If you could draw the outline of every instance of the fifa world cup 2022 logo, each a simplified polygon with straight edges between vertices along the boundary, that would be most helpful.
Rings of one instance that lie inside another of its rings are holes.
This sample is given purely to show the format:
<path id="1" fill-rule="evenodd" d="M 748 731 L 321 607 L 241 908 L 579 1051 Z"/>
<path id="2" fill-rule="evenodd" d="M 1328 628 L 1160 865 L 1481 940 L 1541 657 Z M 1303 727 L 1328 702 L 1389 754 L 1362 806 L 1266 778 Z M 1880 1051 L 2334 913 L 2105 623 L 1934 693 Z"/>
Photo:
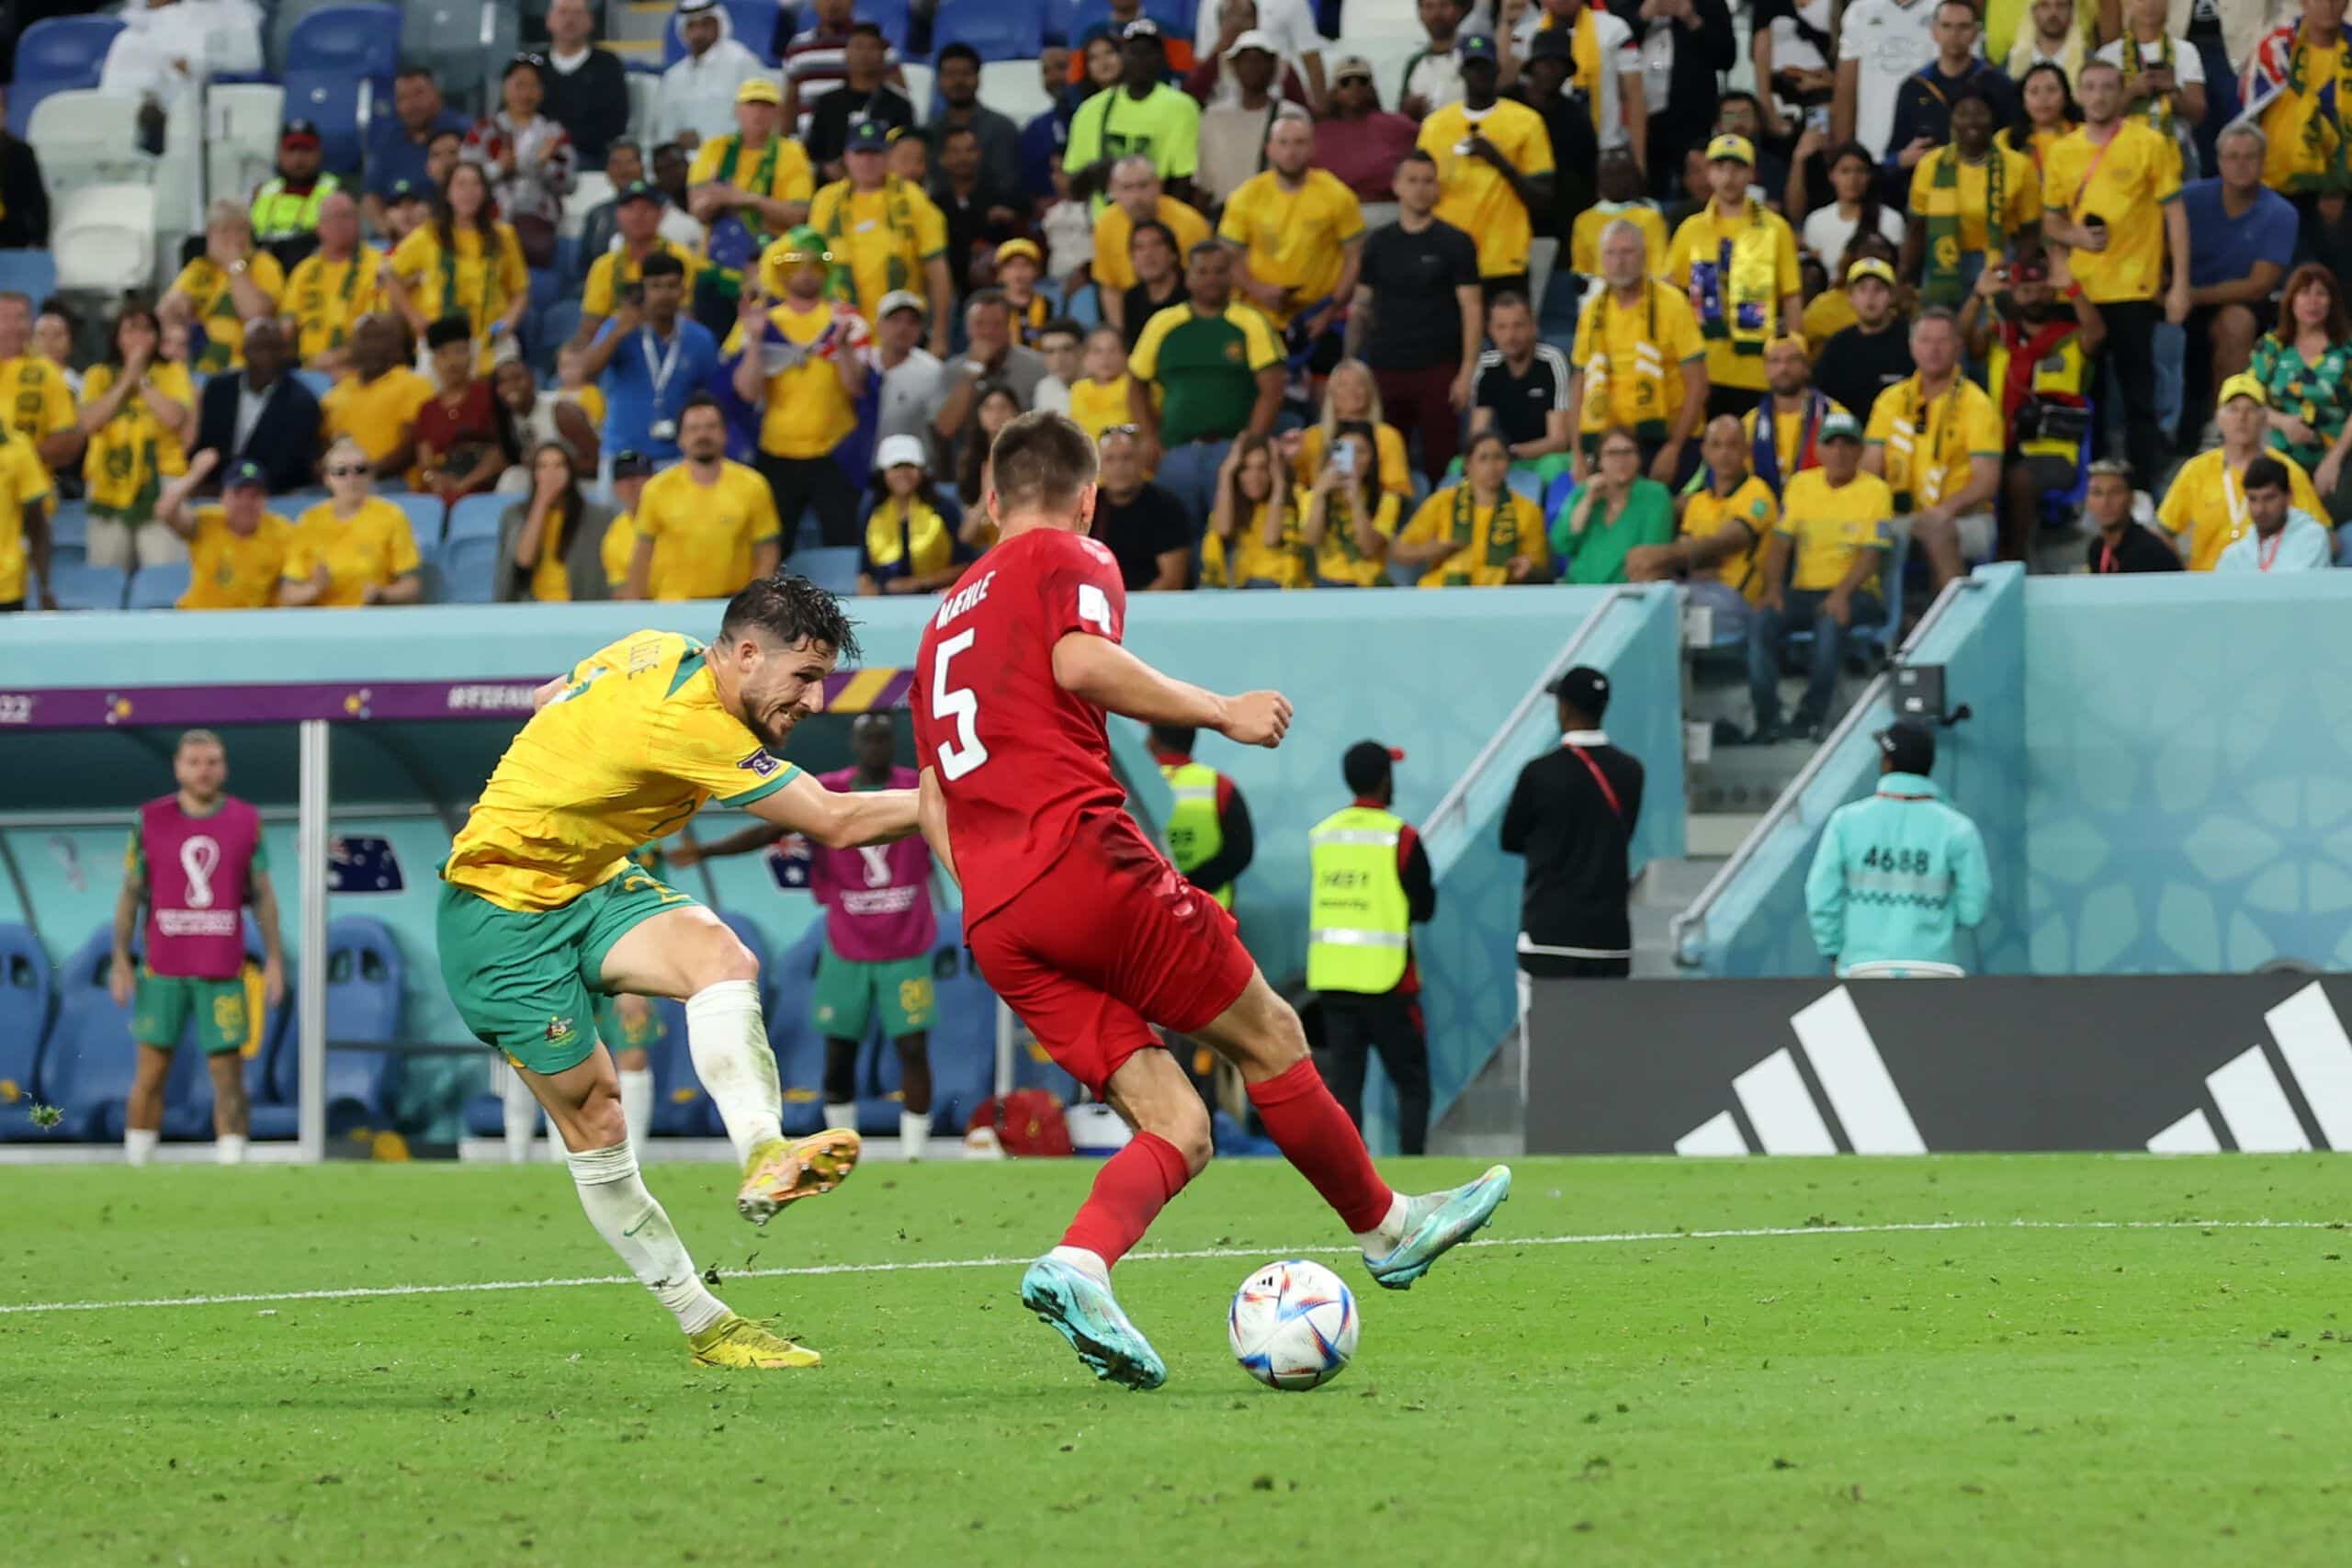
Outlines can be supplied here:
<path id="1" fill-rule="evenodd" d="M 179 857 L 187 881 L 186 907 L 197 909 L 209 908 L 215 901 L 211 877 L 220 862 L 220 851 L 217 841 L 207 836 L 198 835 L 184 840 L 180 847 Z"/>

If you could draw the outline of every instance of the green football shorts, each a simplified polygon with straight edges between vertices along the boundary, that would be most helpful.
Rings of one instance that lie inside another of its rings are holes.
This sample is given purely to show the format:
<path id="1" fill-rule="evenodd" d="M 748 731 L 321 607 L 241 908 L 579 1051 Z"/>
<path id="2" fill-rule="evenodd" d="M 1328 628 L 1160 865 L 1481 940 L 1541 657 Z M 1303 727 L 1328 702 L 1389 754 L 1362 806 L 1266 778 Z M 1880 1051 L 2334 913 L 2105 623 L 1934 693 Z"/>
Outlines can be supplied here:
<path id="1" fill-rule="evenodd" d="M 465 888 L 443 882 L 436 915 L 436 939 L 445 982 L 467 1028 L 519 1066 L 545 1076 L 563 1072 L 591 1056 L 597 1043 L 595 1003 L 604 991 L 600 973 L 608 952 L 630 929 L 654 915 L 695 902 L 632 867 L 564 906 L 547 911 L 510 911 Z"/>
<path id="2" fill-rule="evenodd" d="M 862 1041 L 870 1022 L 878 1012 L 886 1036 L 895 1040 L 926 1031 L 933 1021 L 936 1003 L 929 954 L 896 961 L 857 962 L 838 957 L 828 942 L 821 950 L 815 980 L 811 1023 L 825 1037 Z"/>
<path id="3" fill-rule="evenodd" d="M 196 1044 L 207 1055 L 232 1052 L 257 1053 L 264 1002 L 259 969 L 249 963 L 238 977 L 223 979 L 159 976 L 141 966 L 136 980 L 131 1033 L 136 1042 L 167 1051 L 175 1050 L 190 1016 L 194 1016 Z"/>

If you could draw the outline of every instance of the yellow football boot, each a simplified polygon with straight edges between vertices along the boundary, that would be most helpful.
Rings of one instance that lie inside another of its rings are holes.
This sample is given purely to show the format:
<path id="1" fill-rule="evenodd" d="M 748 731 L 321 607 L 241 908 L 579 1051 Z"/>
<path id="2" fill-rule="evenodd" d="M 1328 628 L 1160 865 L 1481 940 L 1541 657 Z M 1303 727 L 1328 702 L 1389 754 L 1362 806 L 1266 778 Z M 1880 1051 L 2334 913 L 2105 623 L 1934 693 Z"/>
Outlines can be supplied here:
<path id="1" fill-rule="evenodd" d="M 828 1192 L 845 1179 L 858 1163 L 863 1147 L 858 1134 L 848 1129 L 832 1129 L 790 1143 L 779 1138 L 756 1145 L 746 1160 L 744 1179 L 738 1195 L 739 1213 L 746 1219 L 763 1225 L 786 1202 Z"/>
<path id="2" fill-rule="evenodd" d="M 695 1364 L 738 1369 L 772 1370 L 811 1368 L 822 1365 L 820 1353 L 781 1337 L 763 1325 L 731 1312 L 709 1327 L 688 1337 Z"/>

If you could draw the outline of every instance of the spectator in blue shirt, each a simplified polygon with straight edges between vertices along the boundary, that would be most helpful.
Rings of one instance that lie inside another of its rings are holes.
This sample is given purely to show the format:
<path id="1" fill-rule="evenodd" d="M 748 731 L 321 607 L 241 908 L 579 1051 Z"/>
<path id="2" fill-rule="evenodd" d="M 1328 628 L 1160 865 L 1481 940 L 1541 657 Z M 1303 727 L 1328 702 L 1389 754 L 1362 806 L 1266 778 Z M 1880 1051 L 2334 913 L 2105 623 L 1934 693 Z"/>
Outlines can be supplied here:
<path id="1" fill-rule="evenodd" d="M 2188 364 L 2199 364 L 2199 344 L 2210 358 L 2211 389 L 2247 368 L 2253 347 L 2271 314 L 2270 303 L 2295 255 L 2299 219 L 2293 205 L 2262 183 L 2267 146 L 2264 131 L 2243 121 L 2220 132 L 2217 147 L 2219 175 L 2184 185 L 2181 197 L 2189 234 L 2191 312 L 2187 324 Z"/>
<path id="2" fill-rule="evenodd" d="M 384 206 L 394 183 L 405 180 L 421 189 L 431 184 L 426 162 L 431 142 L 438 132 L 454 131 L 462 137 L 469 128 L 469 120 L 446 106 L 430 69 L 413 64 L 399 71 L 394 83 L 394 116 L 375 118 L 370 124 L 365 152 L 365 213 L 371 231 L 386 231 Z"/>
<path id="3" fill-rule="evenodd" d="M 1021 188 L 1035 200 L 1050 200 L 1054 196 L 1053 158 L 1067 149 L 1070 121 L 1077 104 L 1068 95 L 1069 49 L 1050 44 L 1041 51 L 1039 65 L 1046 93 L 1054 101 L 1053 107 L 1032 118 L 1022 129 L 1019 143 Z"/>
<path id="4" fill-rule="evenodd" d="M 623 289 L 615 312 L 585 352 L 583 373 L 597 379 L 607 403 L 601 445 L 605 451 L 637 451 L 663 465 L 679 459 L 677 427 L 685 401 L 703 388 L 719 365 L 718 344 L 708 330 L 682 312 L 686 291 L 684 264 L 667 251 L 656 251 L 644 261 L 639 283 Z"/>
<path id="5" fill-rule="evenodd" d="M 1892 132 L 1886 144 L 1886 170 L 1891 179 L 1889 202 L 1899 209 L 1908 195 L 1912 169 L 1928 152 L 1951 141 L 1950 107 L 1965 88 L 1973 88 L 1993 110 L 1993 124 L 2006 125 L 2017 118 L 2016 89 L 2005 73 L 1975 54 L 1982 28 L 1973 0 L 1939 0 L 1931 28 L 1939 54 L 1897 86 Z"/>

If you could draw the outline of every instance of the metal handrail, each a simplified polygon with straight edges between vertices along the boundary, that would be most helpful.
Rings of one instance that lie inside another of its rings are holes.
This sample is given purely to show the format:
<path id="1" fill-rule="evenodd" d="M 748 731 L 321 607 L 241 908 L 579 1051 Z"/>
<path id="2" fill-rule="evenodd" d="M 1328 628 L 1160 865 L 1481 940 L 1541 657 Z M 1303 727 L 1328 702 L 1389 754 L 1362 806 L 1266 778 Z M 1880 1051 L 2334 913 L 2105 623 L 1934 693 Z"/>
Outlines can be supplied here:
<path id="1" fill-rule="evenodd" d="M 1704 920 L 1713 905 L 1754 857 L 1773 829 L 1792 812 L 1838 747 L 1873 711 L 1891 682 L 1889 671 L 1911 653 L 1962 593 L 1983 586 L 1971 575 L 1949 581 L 1899 647 L 1886 670 L 1873 676 L 1835 728 L 1688 908 L 1669 919 L 1669 949 L 1678 966 L 1694 967 L 1697 961 L 1685 955 L 1685 936 Z"/>
<path id="2" fill-rule="evenodd" d="M 1467 795 L 1548 693 L 1547 687 L 1569 667 L 1595 628 L 1619 601 L 1643 598 L 1651 589 L 1645 585 L 1619 585 L 1609 588 L 1602 603 L 1586 616 L 1545 666 L 1544 671 L 1433 810 L 1423 820 L 1420 831 L 1425 839 L 1434 835 L 1449 815 L 1466 812 Z"/>

